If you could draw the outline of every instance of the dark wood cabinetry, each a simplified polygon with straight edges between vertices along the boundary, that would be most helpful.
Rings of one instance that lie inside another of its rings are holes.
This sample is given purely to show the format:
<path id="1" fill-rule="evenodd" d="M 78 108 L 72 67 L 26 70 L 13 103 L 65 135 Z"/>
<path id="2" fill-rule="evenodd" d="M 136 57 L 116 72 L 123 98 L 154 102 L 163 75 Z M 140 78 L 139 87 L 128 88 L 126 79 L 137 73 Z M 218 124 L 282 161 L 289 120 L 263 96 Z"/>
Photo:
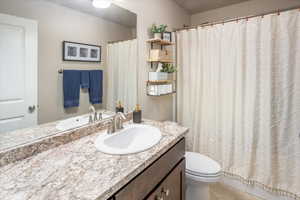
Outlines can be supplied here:
<path id="1" fill-rule="evenodd" d="M 115 200 L 185 200 L 185 161 L 184 157 L 185 151 L 185 141 L 186 140 L 182 139 L 148 167 L 141 173 L 132 180 L 112 197 Z"/>
<path id="2" fill-rule="evenodd" d="M 185 160 L 182 160 L 170 174 L 164 179 L 162 183 L 158 185 L 157 189 L 154 190 L 146 200 L 184 200 L 185 198 L 185 191 L 184 187 L 185 181 Z"/>

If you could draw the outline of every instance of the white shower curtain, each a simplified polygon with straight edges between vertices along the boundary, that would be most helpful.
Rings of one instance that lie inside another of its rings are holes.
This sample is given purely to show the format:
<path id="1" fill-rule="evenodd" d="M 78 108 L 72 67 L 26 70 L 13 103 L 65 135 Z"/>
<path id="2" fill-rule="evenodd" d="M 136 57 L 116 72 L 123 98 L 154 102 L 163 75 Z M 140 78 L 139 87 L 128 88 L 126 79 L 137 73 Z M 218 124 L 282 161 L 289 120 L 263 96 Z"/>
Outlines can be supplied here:
<path id="1" fill-rule="evenodd" d="M 295 10 L 273 15 L 259 17 L 195 29 L 181 31 L 177 33 L 178 65 L 178 122 L 190 128 L 187 138 L 188 149 L 197 152 L 210 156 L 222 165 L 225 175 L 237 178 L 245 183 L 254 184 L 270 191 L 296 199 L 300 199 L 300 44 L 300 11 Z"/>
<path id="2" fill-rule="evenodd" d="M 137 103 L 137 58 L 138 54 L 137 49 L 137 39 L 131 40 L 109 44 L 107 48 L 107 64 L 108 74 L 107 103 L 107 109 L 114 111 L 118 101 L 121 101 L 125 109 L 125 112 L 132 111 Z"/>

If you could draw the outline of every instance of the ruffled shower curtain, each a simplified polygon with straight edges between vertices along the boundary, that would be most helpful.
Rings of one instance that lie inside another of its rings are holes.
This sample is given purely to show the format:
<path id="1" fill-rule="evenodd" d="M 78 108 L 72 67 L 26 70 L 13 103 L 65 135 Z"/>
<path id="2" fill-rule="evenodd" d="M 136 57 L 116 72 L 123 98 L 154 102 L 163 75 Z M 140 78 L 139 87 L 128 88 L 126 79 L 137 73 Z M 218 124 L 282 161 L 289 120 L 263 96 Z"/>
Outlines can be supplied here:
<path id="1" fill-rule="evenodd" d="M 224 175 L 237 178 L 245 183 L 261 186 L 266 190 L 297 199 L 300 199 L 300 49 L 300 13 L 297 9 L 274 15 L 275 14 L 211 26 L 188 30 L 184 30 L 177 33 L 178 91 L 178 120 L 181 124 L 190 128 L 187 138 L 187 145 L 189 150 L 207 155 L 218 161 L 223 167 Z"/>
<path id="2" fill-rule="evenodd" d="M 123 105 L 126 113 L 133 110 L 137 102 L 137 58 L 138 54 L 137 49 L 137 39 L 113 43 L 108 45 L 107 50 L 107 70 L 108 72 L 107 77 L 108 81 L 107 94 L 107 109 L 114 111 L 117 103 L 117 101 L 121 101 Z"/>

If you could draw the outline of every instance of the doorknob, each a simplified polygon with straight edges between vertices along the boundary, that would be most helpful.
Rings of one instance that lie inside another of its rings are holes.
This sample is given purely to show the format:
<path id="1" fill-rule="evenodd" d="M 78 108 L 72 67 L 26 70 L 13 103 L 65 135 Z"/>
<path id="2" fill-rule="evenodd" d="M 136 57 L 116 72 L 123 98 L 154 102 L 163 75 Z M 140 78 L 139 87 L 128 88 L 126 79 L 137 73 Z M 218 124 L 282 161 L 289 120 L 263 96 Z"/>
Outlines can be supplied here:
<path id="1" fill-rule="evenodd" d="M 28 109 L 30 113 L 33 113 L 34 112 L 36 107 L 35 106 L 34 104 L 33 106 L 29 106 Z"/>

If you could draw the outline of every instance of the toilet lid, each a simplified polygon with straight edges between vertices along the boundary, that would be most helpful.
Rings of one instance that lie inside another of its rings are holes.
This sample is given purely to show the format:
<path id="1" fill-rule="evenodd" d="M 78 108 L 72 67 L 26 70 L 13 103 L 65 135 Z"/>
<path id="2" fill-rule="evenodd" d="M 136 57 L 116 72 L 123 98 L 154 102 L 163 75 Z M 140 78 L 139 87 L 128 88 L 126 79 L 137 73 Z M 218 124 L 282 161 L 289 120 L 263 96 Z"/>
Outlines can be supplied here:
<path id="1" fill-rule="evenodd" d="M 212 175 L 216 175 L 220 173 L 221 169 L 220 165 L 217 162 L 206 156 L 198 153 L 190 152 L 186 152 L 186 156 L 185 154 L 186 160 L 186 168 L 187 172 L 188 172 L 195 175 L 205 175 L 207 176 Z"/>

